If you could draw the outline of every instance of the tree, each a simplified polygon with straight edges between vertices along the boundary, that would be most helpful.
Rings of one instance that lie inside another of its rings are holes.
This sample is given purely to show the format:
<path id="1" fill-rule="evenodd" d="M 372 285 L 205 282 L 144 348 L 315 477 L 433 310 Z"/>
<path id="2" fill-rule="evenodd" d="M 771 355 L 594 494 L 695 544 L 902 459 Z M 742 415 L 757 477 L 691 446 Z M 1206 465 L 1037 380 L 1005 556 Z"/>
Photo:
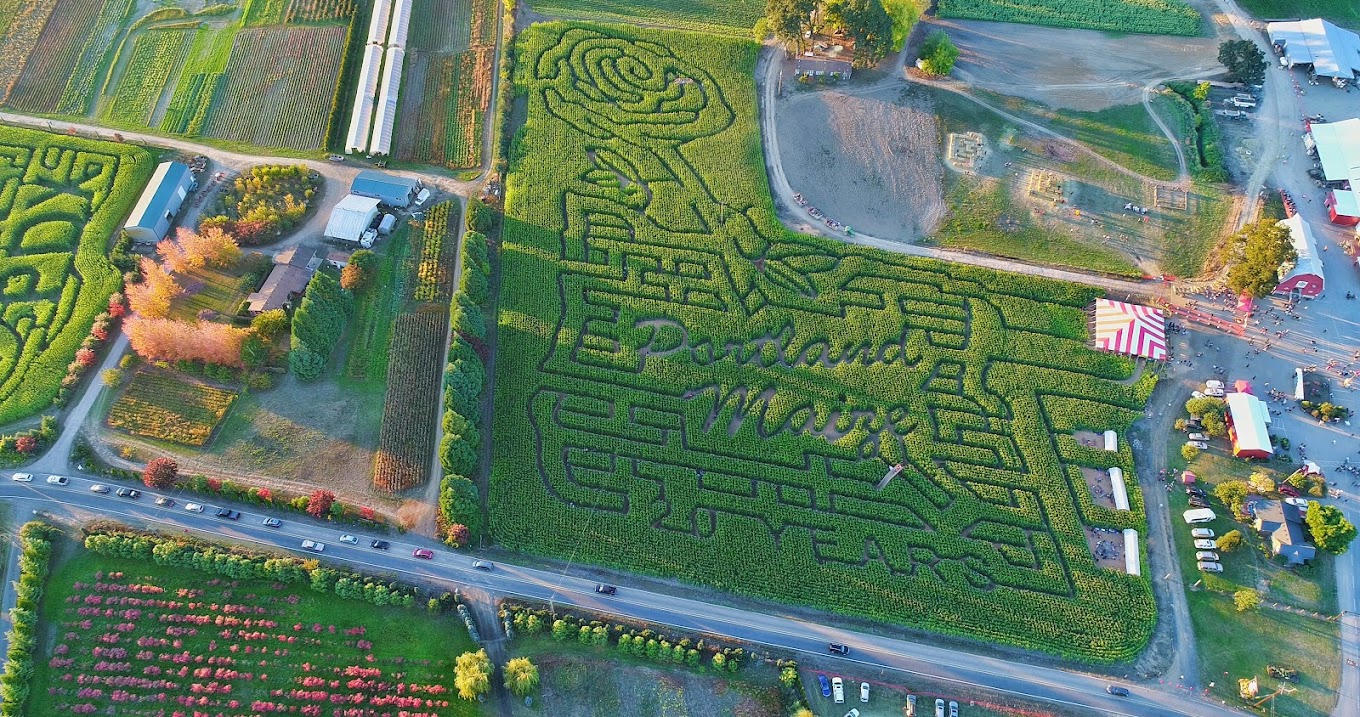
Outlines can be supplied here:
<path id="1" fill-rule="evenodd" d="M 1234 529 L 1224 534 L 1217 539 L 1215 543 L 1217 550 L 1224 552 L 1231 552 L 1240 547 L 1243 543 L 1243 534 L 1238 530 Z"/>
<path id="2" fill-rule="evenodd" d="M 1297 256 L 1292 244 L 1288 230 L 1269 219 L 1261 219 L 1247 226 L 1237 235 L 1237 242 L 1241 247 L 1241 255 L 1228 270 L 1227 287 L 1236 294 L 1245 294 L 1254 298 L 1262 298 L 1270 294 L 1279 283 L 1281 268 L 1296 260 Z"/>
<path id="3" fill-rule="evenodd" d="M 892 33 L 892 52 L 899 52 L 904 48 L 906 40 L 919 19 L 922 7 L 916 0 L 883 0 L 883 5 L 893 24 Z"/>
<path id="4" fill-rule="evenodd" d="M 23 455 L 28 455 L 32 453 L 37 449 L 38 443 L 36 438 L 31 435 L 23 435 L 15 438 L 15 451 Z"/>
<path id="5" fill-rule="evenodd" d="M 1234 601 L 1237 611 L 1244 612 L 1257 608 L 1261 602 L 1261 598 L 1260 593 L 1252 589 L 1242 589 L 1235 592 L 1233 596 Z"/>
<path id="6" fill-rule="evenodd" d="M 824 5 L 825 17 L 830 24 L 837 26 L 855 38 L 854 55 L 854 64 L 859 67 L 871 66 L 884 58 L 891 48 L 893 37 L 893 22 L 880 0 L 831 0 Z"/>
<path id="7" fill-rule="evenodd" d="M 935 76 L 945 76 L 951 72 L 960 54 L 958 49 L 943 30 L 936 30 L 930 34 L 922 45 L 920 52 L 921 68 L 923 72 Z"/>
<path id="8" fill-rule="evenodd" d="M 224 366 L 238 367 L 242 365 L 242 342 L 251 334 L 251 330 L 213 322 L 185 322 L 162 318 L 148 318 L 139 314 L 128 319 L 124 326 L 131 346 L 136 353 L 147 360 L 196 361 Z"/>
<path id="9" fill-rule="evenodd" d="M 231 267 L 241 258 L 241 251 L 237 240 L 218 226 L 201 227 L 201 233 L 184 228 L 178 228 L 176 238 L 186 259 L 196 266 Z"/>
<path id="10" fill-rule="evenodd" d="M 461 547 L 467 544 L 470 536 L 469 529 L 465 525 L 458 523 L 453 523 L 447 527 L 445 542 L 451 546 L 457 548 Z"/>
<path id="11" fill-rule="evenodd" d="M 1357 532 L 1356 527 L 1346 519 L 1340 510 L 1334 506 L 1324 505 L 1310 500 L 1306 514 L 1305 520 L 1314 545 L 1321 550 L 1337 555 L 1345 553 Z"/>
<path id="12" fill-rule="evenodd" d="M 793 48 L 795 52 L 801 52 L 805 42 L 804 33 L 810 29 L 811 15 L 817 4 L 816 0 L 767 0 L 766 13 L 769 28 L 774 34 L 777 40 Z M 470 223 L 474 230 L 478 228 Z"/>
<path id="13" fill-rule="evenodd" d="M 105 386 L 112 387 L 117 387 L 122 383 L 123 375 L 123 371 L 116 368 L 110 368 L 101 372 L 101 380 Z"/>
<path id="14" fill-rule="evenodd" d="M 313 517 L 318 518 L 326 517 L 335 501 L 335 494 L 332 492 L 318 489 L 312 493 L 307 502 L 306 512 Z"/>
<path id="15" fill-rule="evenodd" d="M 1197 103 L 1202 103 L 1208 100 L 1212 87 L 1207 81 L 1201 81 L 1196 86 L 1192 94 L 1192 96 Z"/>
<path id="16" fill-rule="evenodd" d="M 241 342 L 241 365 L 246 368 L 253 369 L 263 365 L 269 356 L 269 347 L 259 336 L 252 333 Z"/>
<path id="17" fill-rule="evenodd" d="M 486 653 L 485 648 L 475 653 L 467 652 L 457 656 L 455 663 L 455 686 L 461 699 L 468 700 L 475 700 L 488 693 L 490 688 L 491 662 Z"/>
<path id="18" fill-rule="evenodd" d="M 522 657 L 510 659 L 505 665 L 503 670 L 506 687 L 511 692 L 517 696 L 524 697 L 532 693 L 538 686 L 540 681 L 538 668 L 529 659 Z"/>
<path id="19" fill-rule="evenodd" d="M 1220 437 L 1226 435 L 1227 427 L 1226 422 L 1220 414 L 1214 413 L 1208 413 L 1202 416 L 1201 423 L 1205 434 L 1211 437 Z"/>
<path id="20" fill-rule="evenodd" d="M 1184 459 L 1188 462 L 1194 461 L 1200 454 L 1200 449 L 1187 443 L 1181 447 L 1181 453 Z"/>
<path id="21" fill-rule="evenodd" d="M 1239 480 L 1228 480 L 1215 487 L 1213 492 L 1215 496 L 1236 513 L 1239 512 L 1246 497 L 1252 492 L 1252 488 L 1247 482 Z"/>
<path id="22" fill-rule="evenodd" d="M 144 483 L 148 488 L 157 489 L 167 489 L 173 487 L 178 477 L 178 466 L 176 461 L 167 457 L 157 457 L 148 462 L 144 469 L 142 478 Z"/>
<path id="23" fill-rule="evenodd" d="M 377 255 L 370 250 L 361 249 L 355 251 L 342 271 L 340 282 L 341 287 L 347 290 L 357 292 L 364 290 L 370 284 L 377 267 Z"/>
<path id="24" fill-rule="evenodd" d="M 140 263 L 142 282 L 127 286 L 126 291 L 129 305 L 133 312 L 143 317 L 152 318 L 161 318 L 168 314 L 171 301 L 184 292 L 171 274 L 162 266 L 148 257 L 142 257 Z"/>
<path id="25" fill-rule="evenodd" d="M 1252 472 L 1248 482 L 1253 490 L 1263 494 L 1275 491 L 1277 486 L 1273 478 L 1263 472 Z"/>
<path id="26" fill-rule="evenodd" d="M 257 336 L 266 341 L 272 341 L 288 327 L 289 320 L 286 312 L 282 309 L 274 309 L 262 312 L 254 317 L 251 321 L 251 327 Z"/>
<path id="27" fill-rule="evenodd" d="M 1218 61 L 1228 69 L 1228 80 L 1253 85 L 1263 84 L 1266 70 L 1268 65 L 1264 53 L 1254 42 L 1247 40 L 1230 40 L 1219 44 Z"/>
<path id="28" fill-rule="evenodd" d="M 753 24 L 752 35 L 754 40 L 759 44 L 763 44 L 770 35 L 770 22 L 768 18 L 762 16 Z"/>
<path id="29" fill-rule="evenodd" d="M 1175 431 L 1182 432 L 1186 430 L 1187 426 L 1187 420 L 1184 418 L 1177 418 L 1174 423 L 1173 427 Z"/>
<path id="30" fill-rule="evenodd" d="M 1221 418 L 1227 404 L 1222 399 L 1211 397 L 1204 397 L 1200 398 L 1193 398 L 1187 401 L 1185 405 L 1187 412 L 1193 416 L 1198 416 L 1202 418 L 1207 415 L 1215 415 Z"/>

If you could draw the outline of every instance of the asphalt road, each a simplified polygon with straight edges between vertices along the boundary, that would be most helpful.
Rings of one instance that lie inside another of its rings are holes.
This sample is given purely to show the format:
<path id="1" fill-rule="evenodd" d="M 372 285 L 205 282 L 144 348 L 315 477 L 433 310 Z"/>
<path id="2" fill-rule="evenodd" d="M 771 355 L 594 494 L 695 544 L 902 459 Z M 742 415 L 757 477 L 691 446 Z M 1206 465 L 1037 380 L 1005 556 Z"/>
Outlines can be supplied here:
<path id="1" fill-rule="evenodd" d="M 48 485 L 40 473 L 32 483 L 14 483 L 7 472 L 0 484 L 0 498 L 14 507 L 17 521 L 38 509 L 61 521 L 76 521 L 98 516 L 170 531 L 183 530 L 237 542 L 282 549 L 351 566 L 364 572 L 398 574 L 405 578 L 473 586 L 495 594 L 540 600 L 723 636 L 788 651 L 825 655 L 828 641 L 845 643 L 852 649 L 846 658 L 825 658 L 823 662 L 842 663 L 850 674 L 865 665 L 957 683 L 963 689 L 970 685 L 1055 702 L 1099 714 L 1136 716 L 1175 715 L 1214 717 L 1241 713 L 1180 695 L 1127 684 L 1133 695 L 1119 699 L 1104 692 L 1109 680 L 1104 677 L 1020 663 L 918 643 L 858 633 L 775 614 L 751 612 L 621 585 L 616 596 L 598 595 L 593 581 L 502 563 L 487 572 L 473 567 L 474 558 L 421 538 L 392 539 L 388 551 L 369 548 L 373 536 L 356 532 L 357 545 L 340 544 L 341 529 L 290 514 L 277 529 L 261 525 L 267 514 L 240 506 L 244 515 L 235 522 L 214 517 L 219 504 L 209 503 L 202 514 L 185 512 L 184 505 L 199 498 L 175 493 L 176 506 L 155 506 L 156 493 L 146 491 L 136 502 L 90 491 L 96 479 L 72 476 L 67 487 Z M 326 544 L 321 556 L 299 547 L 305 537 Z M 422 561 L 411 554 L 417 548 L 433 549 L 434 559 Z"/>

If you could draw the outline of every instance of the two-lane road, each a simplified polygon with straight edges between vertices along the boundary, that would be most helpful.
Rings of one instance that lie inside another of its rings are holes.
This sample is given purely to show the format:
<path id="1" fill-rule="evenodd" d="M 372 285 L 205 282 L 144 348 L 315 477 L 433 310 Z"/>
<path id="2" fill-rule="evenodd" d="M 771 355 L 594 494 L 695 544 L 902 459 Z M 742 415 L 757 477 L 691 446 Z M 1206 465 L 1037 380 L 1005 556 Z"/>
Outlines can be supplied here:
<path id="1" fill-rule="evenodd" d="M 355 532 L 357 545 L 341 544 L 338 539 L 346 529 L 294 516 L 284 517 L 281 527 L 273 528 L 262 525 L 266 515 L 243 506 L 241 519 L 233 521 L 214 517 L 221 504 L 171 492 L 177 503 L 169 508 L 154 505 L 155 493 L 147 490 L 136 502 L 90 491 L 95 479 L 71 476 L 69 486 L 49 485 L 38 475 L 33 483 L 14 483 L 6 473 L 0 481 L 0 499 L 13 503 L 24 515 L 37 507 L 63 519 L 84 519 L 94 515 L 167 530 L 183 530 L 327 559 L 369 572 L 399 574 L 408 578 L 454 583 L 481 588 L 495 594 L 527 598 L 728 637 L 784 650 L 825 655 L 828 641 L 845 643 L 852 649 L 846 658 L 825 658 L 844 664 L 846 672 L 854 672 L 860 665 L 926 676 L 959 684 L 962 690 L 970 685 L 1063 704 L 1100 714 L 1137 716 L 1170 715 L 1217 717 L 1241 713 L 1176 693 L 1167 693 L 1127 684 L 1133 694 L 1123 699 L 1104 692 L 1109 682 L 1105 677 L 1045 667 L 1032 666 L 931 645 L 853 632 L 782 615 L 743 610 L 620 585 L 616 596 L 597 595 L 594 581 L 500 562 L 488 571 L 475 568 L 473 558 L 422 539 L 394 539 L 386 551 L 368 547 L 374 536 Z M 318 540 L 327 546 L 321 555 L 301 549 L 302 539 Z M 204 513 L 186 513 L 183 505 L 191 501 L 205 503 Z M 433 560 L 413 557 L 416 548 L 433 549 Z"/>

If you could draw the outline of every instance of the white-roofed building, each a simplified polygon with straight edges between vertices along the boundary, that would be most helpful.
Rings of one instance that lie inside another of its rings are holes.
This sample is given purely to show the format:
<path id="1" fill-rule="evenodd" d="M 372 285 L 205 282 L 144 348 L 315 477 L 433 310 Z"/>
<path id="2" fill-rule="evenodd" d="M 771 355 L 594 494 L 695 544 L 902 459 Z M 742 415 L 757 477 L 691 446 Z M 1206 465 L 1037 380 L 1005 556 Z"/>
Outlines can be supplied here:
<path id="1" fill-rule="evenodd" d="M 412 0 L 394 0 L 393 14 L 387 42 L 389 49 L 393 47 L 400 47 L 404 48 L 406 44 L 413 4 Z"/>
<path id="2" fill-rule="evenodd" d="M 1319 255 L 1315 238 L 1309 225 L 1296 213 L 1295 215 L 1277 223 L 1289 230 L 1292 244 L 1297 256 L 1293 263 L 1282 265 L 1279 271 L 1280 282 L 1275 289 L 1275 293 L 1286 295 L 1296 294 L 1308 298 L 1316 298 L 1324 291 L 1323 265 Z"/>
<path id="3" fill-rule="evenodd" d="M 346 145 L 347 152 L 360 153 L 366 150 L 373 126 L 373 114 L 378 87 L 380 69 L 383 53 L 382 47 L 367 44 L 356 88 L 356 97 L 352 111 Z"/>
<path id="4" fill-rule="evenodd" d="M 1267 23 L 1267 33 L 1271 42 L 1282 55 L 1282 63 L 1290 67 L 1301 65 L 1310 66 L 1316 75 L 1352 81 L 1360 71 L 1360 35 L 1335 25 L 1325 20 L 1315 18 L 1301 21 Z"/>
<path id="5" fill-rule="evenodd" d="M 392 8 L 392 0 L 376 0 L 373 8 L 367 42 L 371 45 L 382 45 L 387 37 Z"/>
<path id="6" fill-rule="evenodd" d="M 1324 199 L 1332 223 L 1347 226 L 1352 226 L 1360 223 L 1360 198 L 1355 193 L 1360 187 L 1360 119 L 1349 119 L 1340 122 L 1311 124 L 1304 143 L 1316 151 L 1325 179 L 1329 182 L 1349 182 L 1351 189 L 1331 189 Z"/>
<path id="7" fill-rule="evenodd" d="M 379 214 L 378 199 L 351 194 L 342 199 L 333 209 L 324 232 L 325 237 L 354 242 L 358 242 L 365 231 L 371 227 Z"/>
<path id="8" fill-rule="evenodd" d="M 398 106 L 398 98 L 405 52 L 403 48 L 394 46 L 387 49 L 374 124 L 374 130 L 369 146 L 369 154 L 386 156 L 390 154 Z"/>
<path id="9" fill-rule="evenodd" d="M 1273 450 L 1267 426 L 1271 422 L 1268 407 L 1264 402 L 1252 394 L 1240 392 L 1234 392 L 1226 395 L 1225 399 L 1228 407 L 1227 423 L 1233 449 L 1233 454 L 1240 457 L 1265 459 L 1271 457 Z"/>

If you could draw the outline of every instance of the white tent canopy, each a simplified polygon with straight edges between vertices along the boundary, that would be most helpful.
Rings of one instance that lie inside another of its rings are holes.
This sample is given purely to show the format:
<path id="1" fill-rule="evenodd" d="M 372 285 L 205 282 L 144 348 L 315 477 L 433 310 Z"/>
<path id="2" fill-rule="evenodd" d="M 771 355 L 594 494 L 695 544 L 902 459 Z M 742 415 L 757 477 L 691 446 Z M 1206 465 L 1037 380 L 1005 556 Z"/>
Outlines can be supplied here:
<path id="1" fill-rule="evenodd" d="M 1115 503 L 1116 509 L 1126 511 L 1130 510 L 1127 487 L 1123 474 L 1122 469 L 1118 467 L 1113 467 L 1109 469 L 1112 487 L 1112 495 Z"/>
<path id="2" fill-rule="evenodd" d="M 369 153 L 376 155 L 390 155 L 391 147 L 398 106 L 398 98 L 405 52 L 403 48 L 394 46 L 387 49 L 380 92 L 374 124 L 374 132 L 369 145 Z"/>
<path id="3" fill-rule="evenodd" d="M 387 41 L 388 47 L 405 47 L 412 9 L 412 0 L 395 0 L 390 31 Z"/>
<path id="4" fill-rule="evenodd" d="M 1226 399 L 1236 439 L 1235 443 L 1238 451 L 1260 451 L 1271 455 L 1273 451 L 1267 426 L 1270 422 L 1269 410 L 1265 403 L 1252 394 L 1237 392 L 1227 394 Z"/>
<path id="5" fill-rule="evenodd" d="M 392 0 L 376 0 L 374 6 L 367 40 L 368 44 L 382 45 L 387 37 L 392 8 Z"/>
<path id="6" fill-rule="evenodd" d="M 1124 539 L 1124 550 L 1126 567 L 1126 573 L 1136 576 L 1140 576 L 1141 572 L 1139 542 L 1138 531 L 1131 529 L 1124 529 L 1123 533 Z"/>
<path id="7" fill-rule="evenodd" d="M 333 209 L 324 233 L 326 237 L 355 242 L 359 241 L 364 231 L 369 228 L 379 213 L 377 199 L 350 194 L 343 199 Z"/>
<path id="8" fill-rule="evenodd" d="M 368 141 L 372 131 L 373 112 L 377 91 L 382 54 L 382 48 L 374 45 L 367 45 L 365 51 L 356 89 L 356 98 L 352 112 L 346 146 L 350 153 L 363 152 L 368 145 Z"/>

